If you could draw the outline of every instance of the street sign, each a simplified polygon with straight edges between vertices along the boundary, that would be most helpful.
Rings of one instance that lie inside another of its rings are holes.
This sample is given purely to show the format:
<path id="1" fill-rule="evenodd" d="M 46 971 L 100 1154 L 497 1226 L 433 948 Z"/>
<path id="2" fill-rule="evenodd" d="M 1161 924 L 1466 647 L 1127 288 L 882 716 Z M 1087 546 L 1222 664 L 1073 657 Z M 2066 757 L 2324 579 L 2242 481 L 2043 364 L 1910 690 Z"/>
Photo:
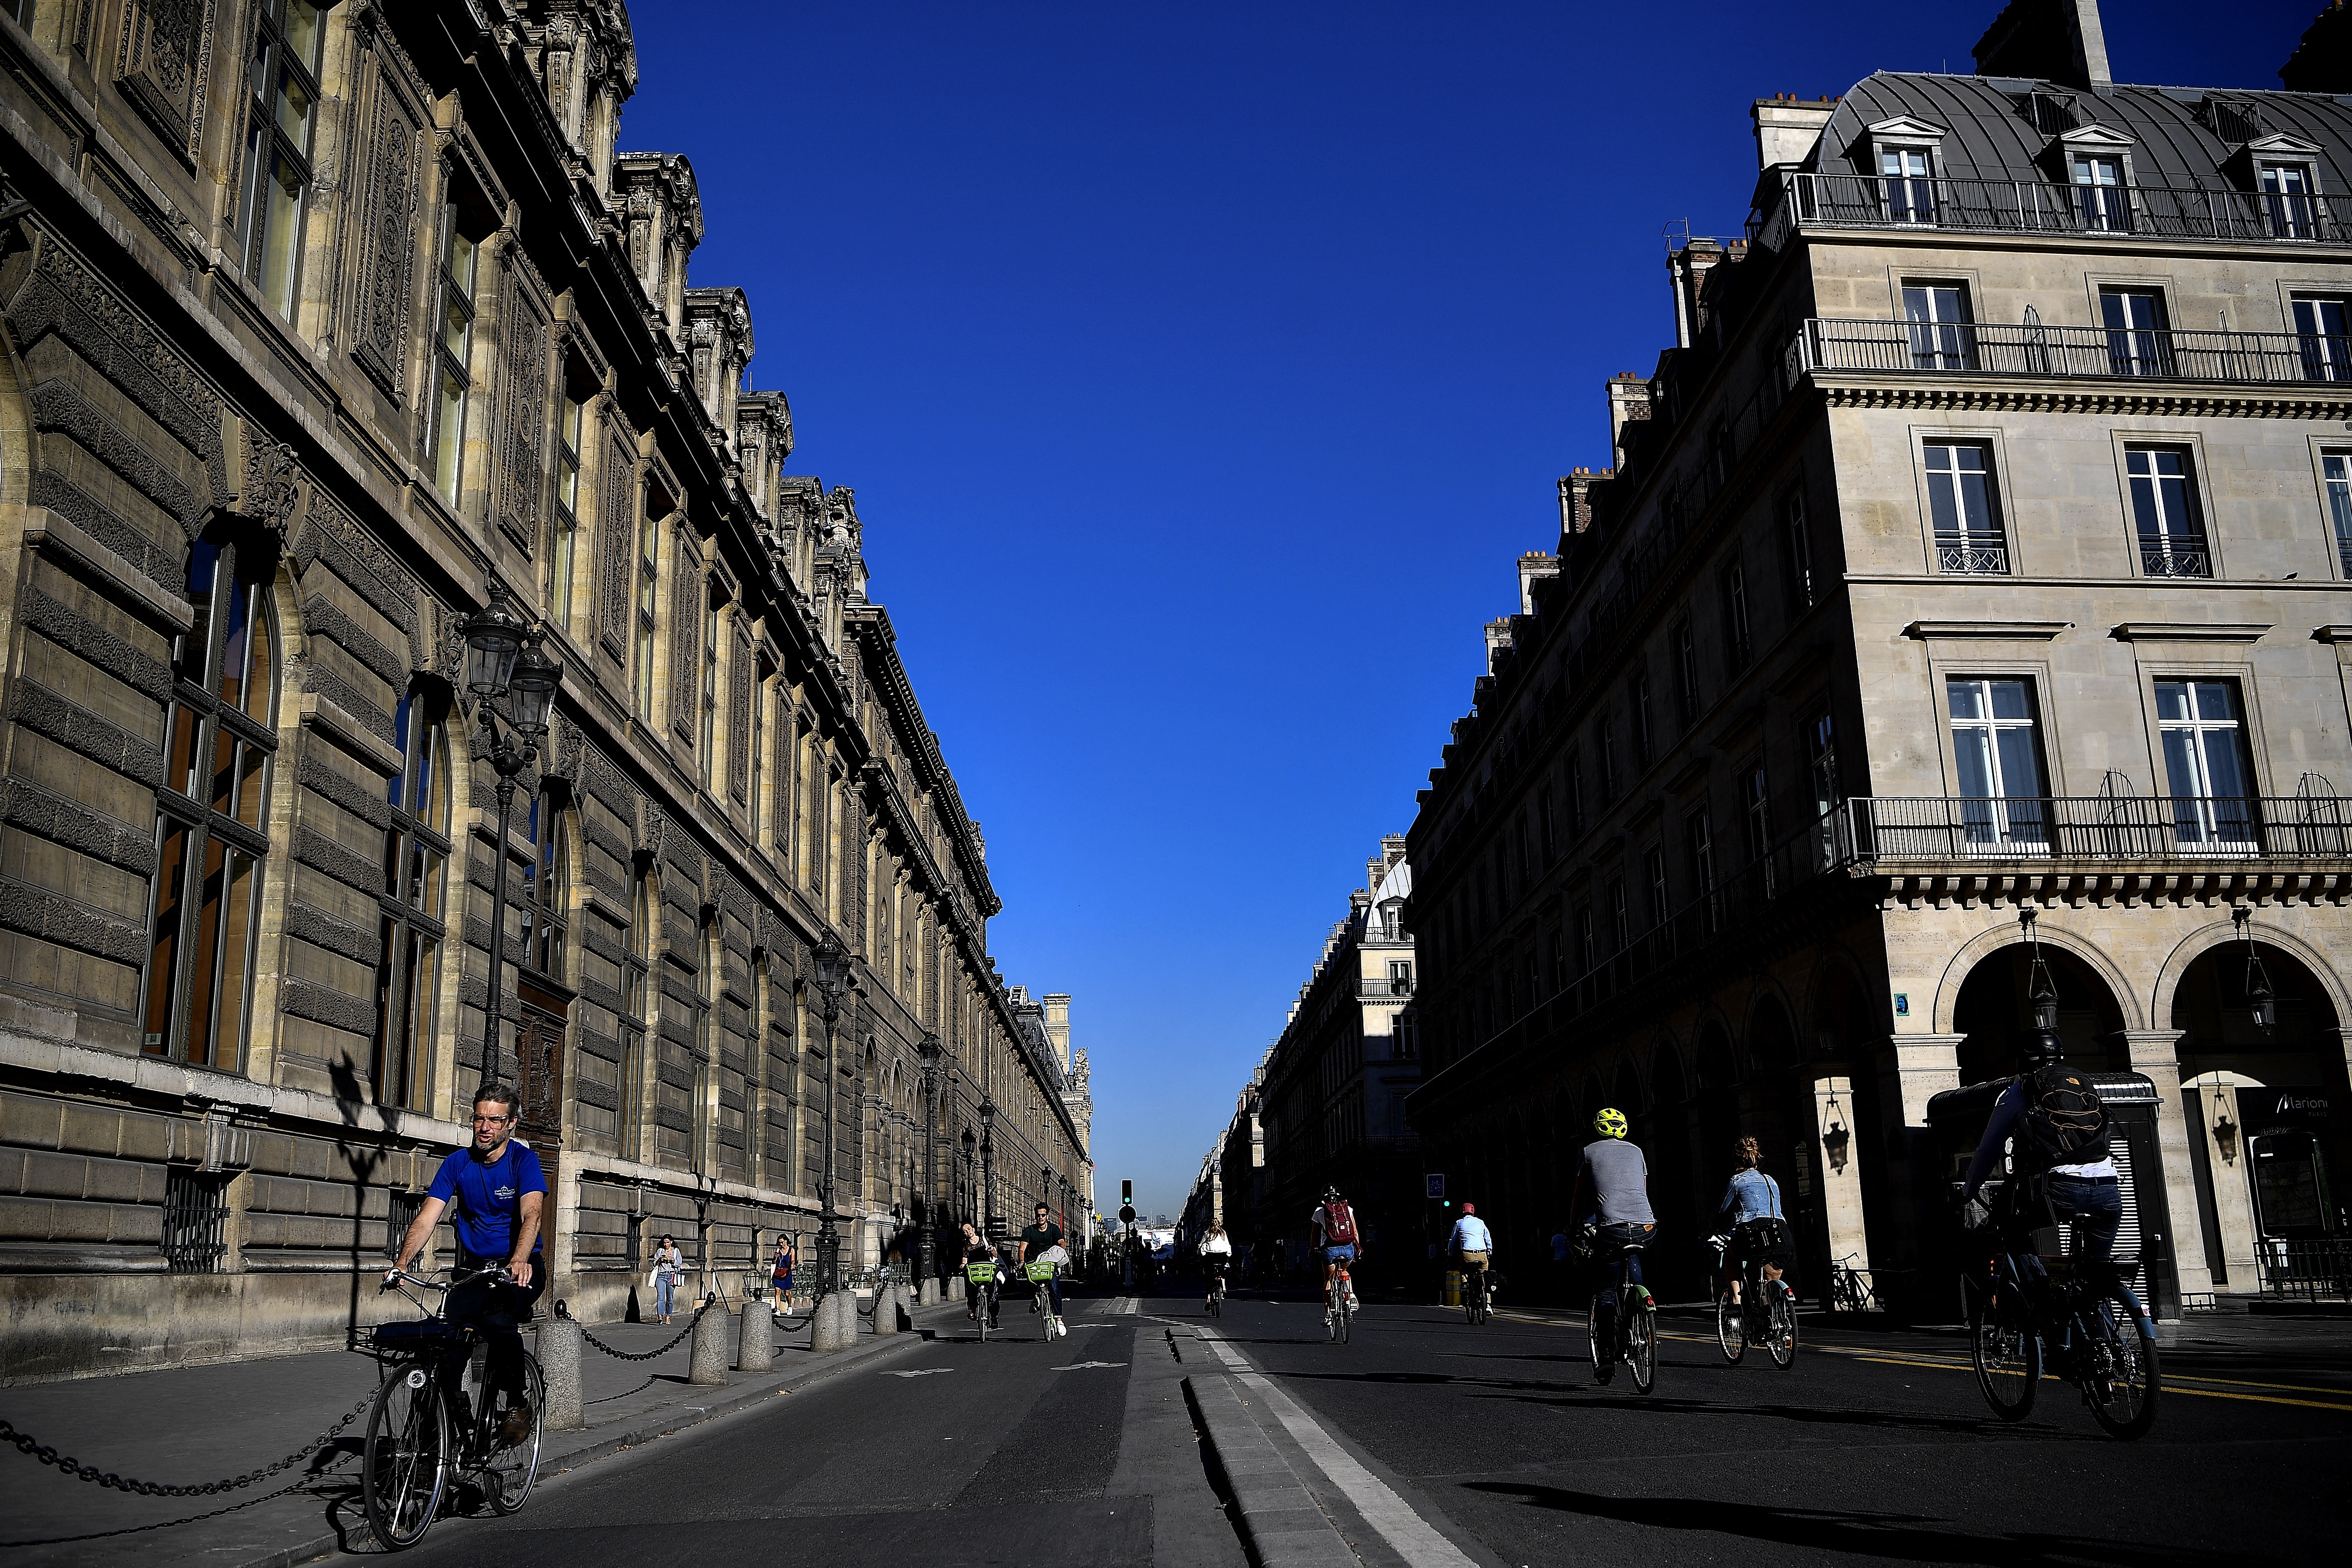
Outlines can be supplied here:
<path id="1" fill-rule="evenodd" d="M 1445 1178 L 1444 1174 L 1432 1173 L 1425 1175 L 1426 1197 L 1433 1200 L 1445 1198 Z"/>

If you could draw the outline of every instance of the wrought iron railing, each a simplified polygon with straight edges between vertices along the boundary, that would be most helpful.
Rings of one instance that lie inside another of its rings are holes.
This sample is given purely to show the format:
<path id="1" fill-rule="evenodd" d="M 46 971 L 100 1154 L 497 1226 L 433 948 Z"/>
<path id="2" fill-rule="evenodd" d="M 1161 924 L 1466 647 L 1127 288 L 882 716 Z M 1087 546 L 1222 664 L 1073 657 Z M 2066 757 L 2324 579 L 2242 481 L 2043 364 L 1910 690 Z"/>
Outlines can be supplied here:
<path id="1" fill-rule="evenodd" d="M 2336 1237 L 2307 1239 L 2264 1237 L 2259 1242 L 2257 1258 L 2263 1291 L 2270 1295 L 2314 1300 L 2352 1298 L 2352 1239 Z"/>
<path id="2" fill-rule="evenodd" d="M 2323 195 L 2193 187 L 2104 187 L 2056 185 L 2042 181 L 1994 181 L 1790 173 L 1784 176 L 1780 198 L 1748 225 L 1751 242 L 1777 251 L 1794 227 L 1919 227 L 1978 232 L 2335 243 L 2352 239 L 2352 223 Z"/>
<path id="3" fill-rule="evenodd" d="M 2010 570 L 2008 550 L 2005 543 L 1973 541 L 1967 542 L 1939 538 L 1937 546 L 1939 572 L 1948 574 L 2007 574 Z"/>
<path id="4" fill-rule="evenodd" d="M 2088 797 L 1855 797 L 1845 804 L 1855 857 L 1863 862 L 1944 861 L 1990 858 L 2139 860 L 2237 858 L 2352 858 L 2352 798 L 2332 795 L 2272 797 L 2127 796 Z"/>
<path id="5" fill-rule="evenodd" d="M 2192 542 L 2157 546 L 2143 543 L 2141 553 L 2143 575 L 2158 577 L 2210 578 L 2212 573 L 2210 551 L 2200 539 Z"/>
<path id="6" fill-rule="evenodd" d="M 1935 374 L 1979 374 L 2017 376 L 2144 378 L 2252 384 L 2352 383 L 2352 338 L 2341 335 L 2064 326 L 2037 323 L 1934 322 L 1881 319 L 1861 320 L 1808 319 L 1784 360 L 1790 377 L 1816 369 Z"/>
<path id="7" fill-rule="evenodd" d="M 1409 998 L 1413 994 L 1414 981 L 1408 975 L 1364 977 L 1359 980 L 1358 994 L 1361 998 Z"/>

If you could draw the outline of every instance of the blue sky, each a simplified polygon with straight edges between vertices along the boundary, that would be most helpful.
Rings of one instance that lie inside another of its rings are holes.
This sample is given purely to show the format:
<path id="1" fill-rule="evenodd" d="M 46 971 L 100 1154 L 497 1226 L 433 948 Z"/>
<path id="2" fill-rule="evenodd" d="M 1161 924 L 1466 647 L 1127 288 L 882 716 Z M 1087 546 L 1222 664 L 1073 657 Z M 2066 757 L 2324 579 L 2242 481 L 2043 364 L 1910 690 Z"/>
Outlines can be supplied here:
<path id="1" fill-rule="evenodd" d="M 1604 378 L 1650 368 L 1672 331 L 1660 230 L 1738 234 L 1757 171 L 1748 106 L 1757 96 L 1837 94 L 1874 68 L 1961 70 L 2000 0 L 1916 8 L 1837 0 L 1797 6 L 705 4 L 635 3 L 641 87 L 623 113 L 622 147 L 686 153 L 697 169 L 709 226 L 690 279 L 747 289 L 757 338 L 752 383 L 789 394 L 800 444 L 791 469 L 856 489 L 873 584 L 988 849 L 1003 910 L 991 941 L 1009 980 L 1074 994 L 1074 1037 L 1092 1052 L 1100 1196 L 1131 1176 L 1148 1210 L 1172 1213 L 1383 832 L 1402 831 L 1481 663 L 1481 624 L 1515 607 L 1515 557 L 1557 541 L 1556 478 L 1607 460 Z M 2322 0 L 2105 0 L 2105 27 L 2117 79 L 2266 88 Z"/>

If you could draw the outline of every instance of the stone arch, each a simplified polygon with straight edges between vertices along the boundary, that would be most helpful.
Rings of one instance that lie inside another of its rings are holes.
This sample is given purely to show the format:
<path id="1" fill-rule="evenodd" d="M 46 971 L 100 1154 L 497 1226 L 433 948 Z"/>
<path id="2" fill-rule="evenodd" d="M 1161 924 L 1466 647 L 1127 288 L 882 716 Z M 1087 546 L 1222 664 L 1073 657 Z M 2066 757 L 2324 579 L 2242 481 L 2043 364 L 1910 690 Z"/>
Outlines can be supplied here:
<path id="1" fill-rule="evenodd" d="M 2129 1031 L 2147 1028 L 2139 990 L 2129 983 L 2121 965 L 2096 944 L 2053 921 L 2048 910 L 2036 922 L 2038 938 L 2042 945 L 2074 955 L 2103 981 L 2123 1014 L 2123 1026 Z M 1932 1016 L 1934 1032 L 1952 1034 L 1960 990 L 1978 963 L 2000 949 L 2024 942 L 2021 923 L 2012 918 L 1982 930 L 1954 952 L 1938 979 Z"/>
<path id="2" fill-rule="evenodd" d="M 1801 1055 L 1795 1029 L 1794 1014 L 1784 988 L 1769 977 L 1759 981 L 1749 998 L 1746 1015 L 1742 1055 L 1746 1058 L 1748 1078 L 1782 1070 L 1795 1064 Z"/>
<path id="3" fill-rule="evenodd" d="M 2242 941 L 2233 921 L 2221 920 L 2199 928 L 2179 942 L 2160 964 L 2149 998 L 2150 1010 L 2158 1028 L 2176 1028 L 2175 1004 L 2179 989 L 2191 963 L 2213 949 Z M 2352 994 L 2322 952 L 2302 938 L 2251 917 L 2248 927 L 2258 945 L 2275 948 L 2294 957 L 2325 988 L 2340 1026 L 2352 1026 Z"/>
<path id="4" fill-rule="evenodd" d="M 1637 1060 L 1630 1052 L 1620 1058 L 1613 1079 L 1614 1106 L 1629 1118 L 1641 1113 L 1648 1101 Z"/>
<path id="5" fill-rule="evenodd" d="M 1727 1088 L 1738 1080 L 1739 1075 L 1727 1023 L 1719 1013 L 1706 1018 L 1697 1034 L 1693 1058 L 1695 1084 L 1702 1090 Z"/>

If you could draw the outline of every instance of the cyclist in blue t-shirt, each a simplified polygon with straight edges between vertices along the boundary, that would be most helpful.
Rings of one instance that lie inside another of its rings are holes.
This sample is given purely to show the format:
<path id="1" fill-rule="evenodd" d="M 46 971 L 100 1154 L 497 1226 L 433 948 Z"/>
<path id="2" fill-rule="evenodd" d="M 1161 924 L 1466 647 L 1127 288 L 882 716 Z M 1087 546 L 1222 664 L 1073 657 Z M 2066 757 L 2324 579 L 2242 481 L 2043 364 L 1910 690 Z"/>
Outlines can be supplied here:
<path id="1" fill-rule="evenodd" d="M 471 1145 L 445 1158 L 385 1279 L 417 1259 L 445 1211 L 452 1208 L 457 1244 L 456 1265 L 466 1271 L 503 1266 L 513 1279 L 511 1285 L 484 1280 L 460 1286 L 447 1299 L 448 1318 L 480 1326 L 488 1348 L 488 1369 L 492 1388 L 507 1395 L 503 1442 L 513 1447 L 528 1437 L 532 1415 L 524 1397 L 522 1350 L 518 1326 L 547 1285 L 539 1236 L 548 1187 L 537 1154 L 514 1140 L 515 1095 L 501 1086 L 485 1086 L 474 1099 Z"/>

